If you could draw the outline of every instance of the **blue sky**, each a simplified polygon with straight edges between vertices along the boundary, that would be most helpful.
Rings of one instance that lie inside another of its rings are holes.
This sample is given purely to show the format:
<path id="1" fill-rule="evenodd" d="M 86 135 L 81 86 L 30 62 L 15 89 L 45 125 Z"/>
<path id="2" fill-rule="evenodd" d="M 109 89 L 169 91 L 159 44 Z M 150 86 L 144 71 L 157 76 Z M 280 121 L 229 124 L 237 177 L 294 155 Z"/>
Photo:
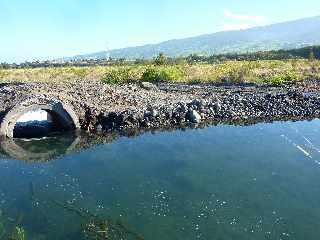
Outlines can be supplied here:
<path id="1" fill-rule="evenodd" d="M 0 0 L 0 62 L 19 62 L 27 60 L 46 59 L 104 50 L 108 48 L 112 49 L 158 42 L 170 39 L 188 37 L 225 30 L 239 29 L 313 16 L 320 15 L 320 5 L 319 0 L 268 0 L 263 1 L 245 0 L 188 0 L 157 0 L 153 1 L 147 0 L 119 0 L 115 1 L 99 0 Z"/>

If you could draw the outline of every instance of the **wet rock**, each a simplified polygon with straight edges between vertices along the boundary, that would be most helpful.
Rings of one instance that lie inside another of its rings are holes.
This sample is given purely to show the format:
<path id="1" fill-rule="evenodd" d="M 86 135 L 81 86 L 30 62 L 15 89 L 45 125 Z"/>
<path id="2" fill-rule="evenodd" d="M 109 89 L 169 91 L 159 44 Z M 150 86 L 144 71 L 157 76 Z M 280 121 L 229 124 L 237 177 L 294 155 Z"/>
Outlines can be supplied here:
<path id="1" fill-rule="evenodd" d="M 214 103 L 214 110 L 218 112 L 221 111 L 222 107 L 221 103 L 218 101 Z"/>
<path id="2" fill-rule="evenodd" d="M 151 109 L 149 110 L 144 113 L 144 117 L 147 118 L 156 118 L 159 114 L 159 112 L 158 111 L 154 109 Z"/>
<path id="3" fill-rule="evenodd" d="M 96 127 L 96 131 L 99 133 L 101 133 L 103 130 L 103 128 L 101 124 L 98 124 Z"/>
<path id="4" fill-rule="evenodd" d="M 203 102 L 197 99 L 193 100 L 189 105 L 189 107 L 193 108 L 194 109 L 199 109 L 203 107 Z"/>
<path id="5" fill-rule="evenodd" d="M 150 111 L 151 117 L 153 117 L 154 118 L 158 116 L 159 114 L 157 110 L 153 109 Z"/>
<path id="6" fill-rule="evenodd" d="M 190 122 L 195 123 L 200 123 L 201 121 L 201 116 L 198 112 L 194 110 L 190 110 L 187 114 L 187 117 Z"/>

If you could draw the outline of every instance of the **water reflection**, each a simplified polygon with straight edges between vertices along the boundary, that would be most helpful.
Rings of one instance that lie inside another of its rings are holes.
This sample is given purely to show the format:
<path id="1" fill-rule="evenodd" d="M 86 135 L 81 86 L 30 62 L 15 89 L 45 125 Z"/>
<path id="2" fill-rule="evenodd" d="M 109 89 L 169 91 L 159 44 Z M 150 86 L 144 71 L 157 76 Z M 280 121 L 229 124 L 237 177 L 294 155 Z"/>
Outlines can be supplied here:
<path id="1" fill-rule="evenodd" d="M 26 162 L 33 163 L 37 163 L 50 161 L 66 155 L 85 150 L 86 149 L 98 144 L 109 143 L 118 138 L 120 134 L 115 134 L 93 135 L 77 132 L 79 133 L 58 134 L 60 135 L 46 137 L 37 139 L 5 138 L 0 141 L 0 153 L 2 156 L 2 158 L 7 158 L 28 161 Z"/>
<path id="2" fill-rule="evenodd" d="M 195 125 L 195 124 L 178 127 L 168 127 L 160 129 L 149 130 L 137 129 L 121 132 L 117 131 L 97 134 L 91 134 L 81 131 L 64 133 L 60 132 L 54 133 L 47 137 L 26 139 L 24 138 L 0 138 L 0 158 L 7 158 L 26 161 L 30 163 L 34 163 L 47 162 L 76 152 L 80 152 L 93 146 L 107 143 L 111 143 L 121 137 L 134 138 L 145 133 L 158 134 L 156 133 L 167 132 L 184 131 L 192 129 L 203 129 L 214 126 L 228 125 L 235 126 L 248 126 L 262 123 L 259 121 L 241 121 L 221 122 L 217 121 L 215 122 L 208 122 Z"/>
<path id="3" fill-rule="evenodd" d="M 200 239 L 237 239 L 241 240 L 290 239 L 318 239 L 319 233 L 320 210 L 318 207 L 320 199 L 320 164 L 320 120 L 310 122 L 291 122 L 255 125 L 251 126 L 212 126 L 204 129 L 157 132 L 158 134 L 133 132 L 125 137 L 118 133 L 91 136 L 83 134 L 61 138 L 46 139 L 34 143 L 13 141 L 27 152 L 38 153 L 55 152 L 50 157 L 60 159 L 42 164 L 28 164 L 24 162 L 4 159 L 0 160 L 0 227 L 8 230 L 12 230 L 16 224 L 25 230 L 30 240 L 65 239 L 72 240 L 87 239 L 133 239 L 142 236 L 146 239 L 164 240 L 183 239 L 189 240 Z M 121 233 L 125 230 L 134 233 L 127 237 Z M 106 235 L 107 229 L 111 229 L 109 238 Z"/>
<path id="4" fill-rule="evenodd" d="M 173 132 L 179 129 L 183 131 L 187 128 L 173 128 L 167 128 L 152 130 L 133 130 L 120 132 L 118 131 L 96 134 L 91 134 L 79 131 L 76 132 L 60 133 L 46 137 L 40 138 L 4 138 L 0 139 L 0 158 L 6 158 L 19 160 L 23 160 L 30 163 L 37 163 L 46 162 L 74 153 L 83 151 L 91 147 L 101 144 L 111 143 L 121 137 L 134 138 L 147 132 L 154 134 L 161 132 Z M 206 126 L 204 125 L 193 126 L 189 126 L 189 128 L 203 128 Z"/>
<path id="5" fill-rule="evenodd" d="M 10 158 L 22 160 L 29 162 L 45 162 L 56 158 L 62 155 L 73 151 L 73 150 L 79 142 L 79 137 L 73 136 L 57 137 L 51 137 L 39 139 L 5 139 L 0 142 L 1 152 L 6 156 Z"/>

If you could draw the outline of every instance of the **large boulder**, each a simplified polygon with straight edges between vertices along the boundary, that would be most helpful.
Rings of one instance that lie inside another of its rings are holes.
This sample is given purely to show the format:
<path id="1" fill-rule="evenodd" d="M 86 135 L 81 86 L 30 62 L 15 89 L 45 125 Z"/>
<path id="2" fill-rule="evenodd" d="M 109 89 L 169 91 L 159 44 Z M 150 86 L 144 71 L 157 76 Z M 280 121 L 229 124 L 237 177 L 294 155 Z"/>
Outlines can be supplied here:
<path id="1" fill-rule="evenodd" d="M 195 123 L 200 123 L 201 121 L 201 116 L 198 112 L 194 110 L 190 110 L 189 112 L 188 110 L 187 117 L 187 118 L 190 122 Z"/>
<path id="2" fill-rule="evenodd" d="M 148 82 L 141 82 L 140 85 L 140 87 L 146 90 L 150 90 L 157 91 L 158 89 L 158 88 L 155 84 Z"/>

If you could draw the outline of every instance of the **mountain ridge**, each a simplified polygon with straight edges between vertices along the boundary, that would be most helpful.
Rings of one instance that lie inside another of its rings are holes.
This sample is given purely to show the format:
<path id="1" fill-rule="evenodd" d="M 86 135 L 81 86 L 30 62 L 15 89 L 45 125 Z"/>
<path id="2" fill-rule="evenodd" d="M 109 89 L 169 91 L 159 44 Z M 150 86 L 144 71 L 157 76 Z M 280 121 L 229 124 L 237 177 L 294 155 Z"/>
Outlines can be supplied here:
<path id="1" fill-rule="evenodd" d="M 77 55 L 66 59 L 71 60 L 76 60 L 92 58 L 104 58 L 108 55 L 113 58 L 130 58 L 128 59 L 144 58 L 148 59 L 152 58 L 160 52 L 162 52 L 171 57 L 186 56 L 191 54 L 210 55 L 230 53 L 239 53 L 261 51 L 296 48 L 320 44 L 320 16 L 317 16 L 263 26 L 259 26 L 242 30 L 224 31 L 208 34 L 204 34 L 197 36 L 179 39 L 173 39 L 165 41 L 159 43 L 115 49 L 108 52 L 104 51 L 81 55 Z"/>

